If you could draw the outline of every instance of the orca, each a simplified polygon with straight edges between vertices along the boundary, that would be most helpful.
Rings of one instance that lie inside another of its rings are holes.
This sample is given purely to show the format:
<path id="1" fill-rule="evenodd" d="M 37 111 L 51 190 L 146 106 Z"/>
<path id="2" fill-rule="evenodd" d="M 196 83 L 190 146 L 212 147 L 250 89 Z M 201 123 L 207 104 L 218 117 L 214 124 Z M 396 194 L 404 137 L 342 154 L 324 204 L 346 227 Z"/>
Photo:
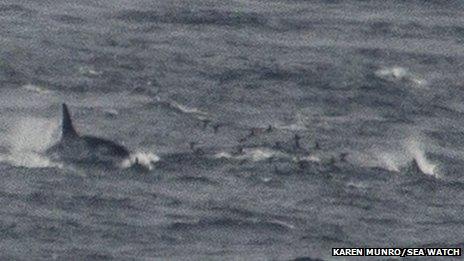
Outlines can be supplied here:
<path id="1" fill-rule="evenodd" d="M 54 160 L 59 160 L 68 163 L 99 165 L 103 164 L 107 166 L 110 165 L 117 167 L 123 160 L 129 159 L 130 151 L 123 146 L 116 143 L 110 140 L 98 137 L 86 135 L 79 135 L 73 125 L 70 113 L 66 104 L 62 103 L 62 120 L 61 139 L 54 145 L 47 149 L 46 153 Z"/>

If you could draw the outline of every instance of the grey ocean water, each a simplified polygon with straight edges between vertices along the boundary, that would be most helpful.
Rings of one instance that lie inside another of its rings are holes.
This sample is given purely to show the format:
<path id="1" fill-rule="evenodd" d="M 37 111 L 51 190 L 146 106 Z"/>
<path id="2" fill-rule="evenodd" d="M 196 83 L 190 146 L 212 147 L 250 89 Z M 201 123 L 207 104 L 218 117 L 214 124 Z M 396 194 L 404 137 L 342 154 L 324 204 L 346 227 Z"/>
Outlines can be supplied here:
<path id="1" fill-rule="evenodd" d="M 464 117 L 464 3 L 460 1 L 309 1 L 297 0 L 243 1 L 59 0 L 1 0 L 0 7 L 0 255 L 1 260 L 248 260 L 331 259 L 331 247 L 463 247 L 464 243 Z M 113 139 L 127 146 L 145 167 L 113 169 L 69 166 L 49 160 L 42 152 L 59 139 L 60 105 L 63 101 L 69 105 L 79 132 Z"/>

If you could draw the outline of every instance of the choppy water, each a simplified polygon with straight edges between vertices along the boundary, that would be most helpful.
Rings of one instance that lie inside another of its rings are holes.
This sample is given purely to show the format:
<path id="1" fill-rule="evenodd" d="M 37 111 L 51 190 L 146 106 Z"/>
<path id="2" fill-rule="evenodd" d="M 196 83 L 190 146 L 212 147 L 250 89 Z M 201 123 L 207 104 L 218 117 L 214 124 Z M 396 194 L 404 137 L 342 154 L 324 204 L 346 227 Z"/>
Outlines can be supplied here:
<path id="1" fill-rule="evenodd" d="M 303 257 L 331 259 L 331 247 L 379 247 L 464 246 L 464 179 L 462 175 L 464 139 L 464 30 L 463 5 L 461 1 L 145 1 L 59 1 L 5 0 L 0 3 L 0 176 L 0 259 L 32 260 L 107 259 L 123 260 L 184 259 L 288 260 Z M 75 168 L 51 161 L 41 153 L 57 140 L 61 101 L 69 104 L 79 132 L 115 139 L 128 147 L 150 170 L 126 169 Z M 298 148 L 294 135 L 301 137 Z M 415 158 L 418 168 L 410 164 Z"/>

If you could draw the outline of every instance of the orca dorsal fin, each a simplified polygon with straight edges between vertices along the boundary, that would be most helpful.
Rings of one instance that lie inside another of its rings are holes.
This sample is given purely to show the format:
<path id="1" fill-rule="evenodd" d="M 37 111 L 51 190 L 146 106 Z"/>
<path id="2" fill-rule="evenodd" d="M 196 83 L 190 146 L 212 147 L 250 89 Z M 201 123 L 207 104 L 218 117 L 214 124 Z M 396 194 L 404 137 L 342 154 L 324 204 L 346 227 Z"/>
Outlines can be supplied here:
<path id="1" fill-rule="evenodd" d="M 70 114 L 66 104 L 64 102 L 62 105 L 62 139 L 77 137 L 78 135 L 73 126 Z"/>

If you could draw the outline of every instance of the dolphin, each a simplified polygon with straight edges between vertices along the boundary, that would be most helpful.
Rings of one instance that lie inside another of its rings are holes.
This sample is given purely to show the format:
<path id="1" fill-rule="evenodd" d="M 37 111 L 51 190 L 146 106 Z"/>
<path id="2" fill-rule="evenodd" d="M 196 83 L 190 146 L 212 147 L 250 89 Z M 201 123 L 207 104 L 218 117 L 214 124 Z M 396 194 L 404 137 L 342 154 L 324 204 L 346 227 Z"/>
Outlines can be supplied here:
<path id="1" fill-rule="evenodd" d="M 107 165 L 117 166 L 127 159 L 129 159 L 130 153 L 125 147 L 110 140 L 93 136 L 83 135 L 79 135 L 74 128 L 70 114 L 67 106 L 64 102 L 62 105 L 62 128 L 61 139 L 54 145 L 49 148 L 46 152 L 52 159 L 62 161 L 68 163 L 86 164 L 95 165 Z"/>

